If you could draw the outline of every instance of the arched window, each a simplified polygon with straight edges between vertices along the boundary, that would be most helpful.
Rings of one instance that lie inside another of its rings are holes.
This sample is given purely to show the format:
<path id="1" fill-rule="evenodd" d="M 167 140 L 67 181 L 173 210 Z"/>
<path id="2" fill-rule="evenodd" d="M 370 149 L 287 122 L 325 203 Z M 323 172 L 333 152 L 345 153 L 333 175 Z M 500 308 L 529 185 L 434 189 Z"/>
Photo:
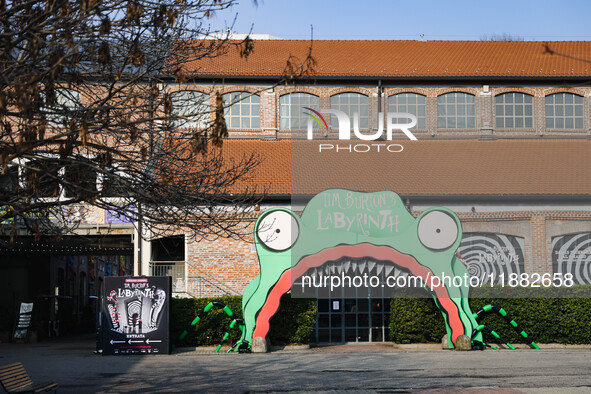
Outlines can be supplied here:
<path id="1" fill-rule="evenodd" d="M 438 96 L 437 99 L 438 121 L 438 128 L 443 129 L 470 129 L 475 128 L 475 100 L 473 95 L 460 92 L 453 92 Z"/>
<path id="2" fill-rule="evenodd" d="M 402 113 L 409 113 L 415 115 L 417 118 L 417 124 L 414 128 L 421 130 L 426 130 L 426 98 L 425 96 L 413 93 L 402 93 L 400 94 L 393 95 L 388 98 L 388 112 L 393 113 L 397 112 Z M 410 122 L 408 119 L 395 119 L 395 121 L 402 123 Z"/>
<path id="3" fill-rule="evenodd" d="M 369 130 L 368 96 L 357 93 L 340 93 L 342 94 L 337 94 L 330 97 L 330 105 L 331 109 L 336 109 L 342 111 L 348 115 L 352 126 L 354 119 L 354 113 L 357 113 L 359 117 L 359 130 Z M 331 129 L 338 129 L 338 121 L 335 115 L 331 115 L 330 125 Z"/>
<path id="4" fill-rule="evenodd" d="M 227 127 L 233 129 L 260 129 L 260 96 L 246 92 L 231 92 L 223 95 L 224 104 L 225 104 L 224 114 L 226 121 Z"/>
<path id="5" fill-rule="evenodd" d="M 293 93 L 280 96 L 280 129 L 295 130 L 306 130 L 309 116 L 305 114 L 305 110 L 304 107 L 309 107 L 318 110 L 319 108 L 319 100 L 318 96 L 306 93 Z M 318 128 L 317 124 L 313 121 L 314 128 Z"/>
<path id="6" fill-rule="evenodd" d="M 514 92 L 510 92 L 495 96 L 495 116 L 496 128 L 506 129 L 513 128 L 533 128 L 533 96 L 522 93 Z"/>
<path id="7" fill-rule="evenodd" d="M 55 89 L 55 100 L 51 103 L 47 103 L 48 99 L 44 95 L 46 104 L 43 110 L 45 113 L 49 125 L 53 127 L 67 127 L 69 124 L 71 119 L 75 118 L 75 112 L 80 108 L 81 104 L 80 92 L 72 89 L 63 88 Z"/>
<path id="8" fill-rule="evenodd" d="M 551 129 L 583 129 L 584 125 L 583 118 L 584 109 L 583 97 L 570 93 L 563 92 L 545 96 L 545 103 L 546 128 Z"/>
<path id="9" fill-rule="evenodd" d="M 211 109 L 208 95 L 204 93 L 196 91 L 185 90 L 171 93 L 172 108 L 171 117 L 173 127 L 182 128 L 205 128 L 209 126 Z"/>
<path id="10" fill-rule="evenodd" d="M 48 157 L 27 161 L 22 170 L 22 182 L 27 194 L 28 193 L 32 193 L 36 198 L 54 197 L 58 197 L 60 193 L 59 173 L 61 168 L 59 160 L 60 159 Z"/>

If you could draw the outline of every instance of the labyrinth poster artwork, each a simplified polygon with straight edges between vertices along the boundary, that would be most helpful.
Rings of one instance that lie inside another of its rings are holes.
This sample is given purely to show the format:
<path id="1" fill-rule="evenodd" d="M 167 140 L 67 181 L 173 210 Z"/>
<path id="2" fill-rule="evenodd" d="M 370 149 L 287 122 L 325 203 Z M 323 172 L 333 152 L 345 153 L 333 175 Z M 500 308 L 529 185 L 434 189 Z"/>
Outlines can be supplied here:
<path id="1" fill-rule="evenodd" d="M 582 284 L 586 285 L 591 284 L 591 232 L 584 232 L 573 234 L 563 235 L 552 238 L 552 248 L 553 272 L 561 274 L 571 273 L 575 284 Z"/>
<path id="2" fill-rule="evenodd" d="M 169 313 L 171 277 L 105 277 L 102 321 L 103 335 L 103 354 L 170 354 L 169 329 Z"/>
<path id="3" fill-rule="evenodd" d="M 504 234 L 484 233 L 464 233 L 462 240 L 457 253 L 458 258 L 466 265 L 471 276 L 475 276 L 479 278 L 480 282 L 484 284 L 488 283 L 492 280 L 494 285 L 498 282 L 500 278 L 508 279 L 510 274 L 515 274 L 519 275 L 524 272 L 524 238 Z"/>

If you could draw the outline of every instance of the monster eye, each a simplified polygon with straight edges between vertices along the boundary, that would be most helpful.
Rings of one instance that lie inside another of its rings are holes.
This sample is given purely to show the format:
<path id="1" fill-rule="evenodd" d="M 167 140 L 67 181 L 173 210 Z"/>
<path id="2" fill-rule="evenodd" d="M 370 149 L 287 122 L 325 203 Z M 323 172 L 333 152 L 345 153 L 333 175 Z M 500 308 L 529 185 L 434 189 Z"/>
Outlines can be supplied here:
<path id="1" fill-rule="evenodd" d="M 443 250 L 448 248 L 453 245 L 457 238 L 458 234 L 458 226 L 455 220 L 447 213 L 440 211 L 431 211 L 424 215 L 420 220 L 418 227 L 418 235 L 421 242 L 427 248 L 435 250 Z"/>
<path id="2" fill-rule="evenodd" d="M 299 226 L 297 220 L 293 215 L 286 211 L 280 210 L 276 210 L 265 214 L 259 221 L 256 231 L 256 234 L 262 244 L 268 249 L 275 251 L 283 251 L 288 249 L 294 244 L 298 237 L 299 233 Z"/>

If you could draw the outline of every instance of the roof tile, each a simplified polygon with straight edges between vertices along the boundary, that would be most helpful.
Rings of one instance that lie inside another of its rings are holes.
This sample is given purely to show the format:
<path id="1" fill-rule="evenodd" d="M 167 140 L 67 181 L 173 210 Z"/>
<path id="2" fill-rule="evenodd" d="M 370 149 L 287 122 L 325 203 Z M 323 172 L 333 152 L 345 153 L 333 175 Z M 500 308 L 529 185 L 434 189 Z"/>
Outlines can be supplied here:
<path id="1" fill-rule="evenodd" d="M 316 61 L 315 71 L 310 74 L 319 77 L 399 77 L 403 78 L 432 77 L 554 77 L 560 76 L 577 77 L 590 77 L 591 41 L 579 41 L 540 42 L 532 41 L 410 41 L 358 40 L 344 41 L 320 40 L 313 42 L 312 54 Z M 246 76 L 259 77 L 284 75 L 287 58 L 291 56 L 301 60 L 307 56 L 310 44 L 308 40 L 256 40 L 252 54 L 247 59 L 240 57 L 239 51 L 231 47 L 226 54 L 185 63 L 185 71 L 190 74 Z M 551 51 L 547 51 L 546 44 Z"/>
<path id="2" fill-rule="evenodd" d="M 392 190 L 400 194 L 423 195 L 568 195 L 591 196 L 591 140 L 503 140 L 489 141 L 467 140 L 429 141 L 388 141 L 383 144 L 397 143 L 403 145 L 404 149 L 401 153 L 391 153 L 386 151 L 362 153 L 337 152 L 333 150 L 319 152 L 319 142 L 342 146 L 364 142 L 360 141 L 332 141 L 282 140 L 272 141 L 229 139 L 224 142 L 223 153 L 226 158 L 238 158 L 255 152 L 261 159 L 261 164 L 254 170 L 251 179 L 243 182 L 254 183 L 258 190 L 268 195 L 314 194 L 329 188 L 343 188 L 362 191 Z"/>

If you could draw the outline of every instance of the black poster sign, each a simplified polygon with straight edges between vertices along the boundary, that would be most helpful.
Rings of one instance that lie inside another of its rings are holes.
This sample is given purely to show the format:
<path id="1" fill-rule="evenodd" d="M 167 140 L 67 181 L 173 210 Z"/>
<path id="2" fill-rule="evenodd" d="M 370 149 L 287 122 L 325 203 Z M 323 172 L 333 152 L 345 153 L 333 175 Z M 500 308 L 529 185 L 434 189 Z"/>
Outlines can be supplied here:
<path id="1" fill-rule="evenodd" d="M 104 284 L 105 288 L 104 295 L 102 316 L 103 338 L 103 354 L 109 355 L 116 354 L 170 354 L 169 329 L 169 318 L 171 277 L 104 277 Z"/>

